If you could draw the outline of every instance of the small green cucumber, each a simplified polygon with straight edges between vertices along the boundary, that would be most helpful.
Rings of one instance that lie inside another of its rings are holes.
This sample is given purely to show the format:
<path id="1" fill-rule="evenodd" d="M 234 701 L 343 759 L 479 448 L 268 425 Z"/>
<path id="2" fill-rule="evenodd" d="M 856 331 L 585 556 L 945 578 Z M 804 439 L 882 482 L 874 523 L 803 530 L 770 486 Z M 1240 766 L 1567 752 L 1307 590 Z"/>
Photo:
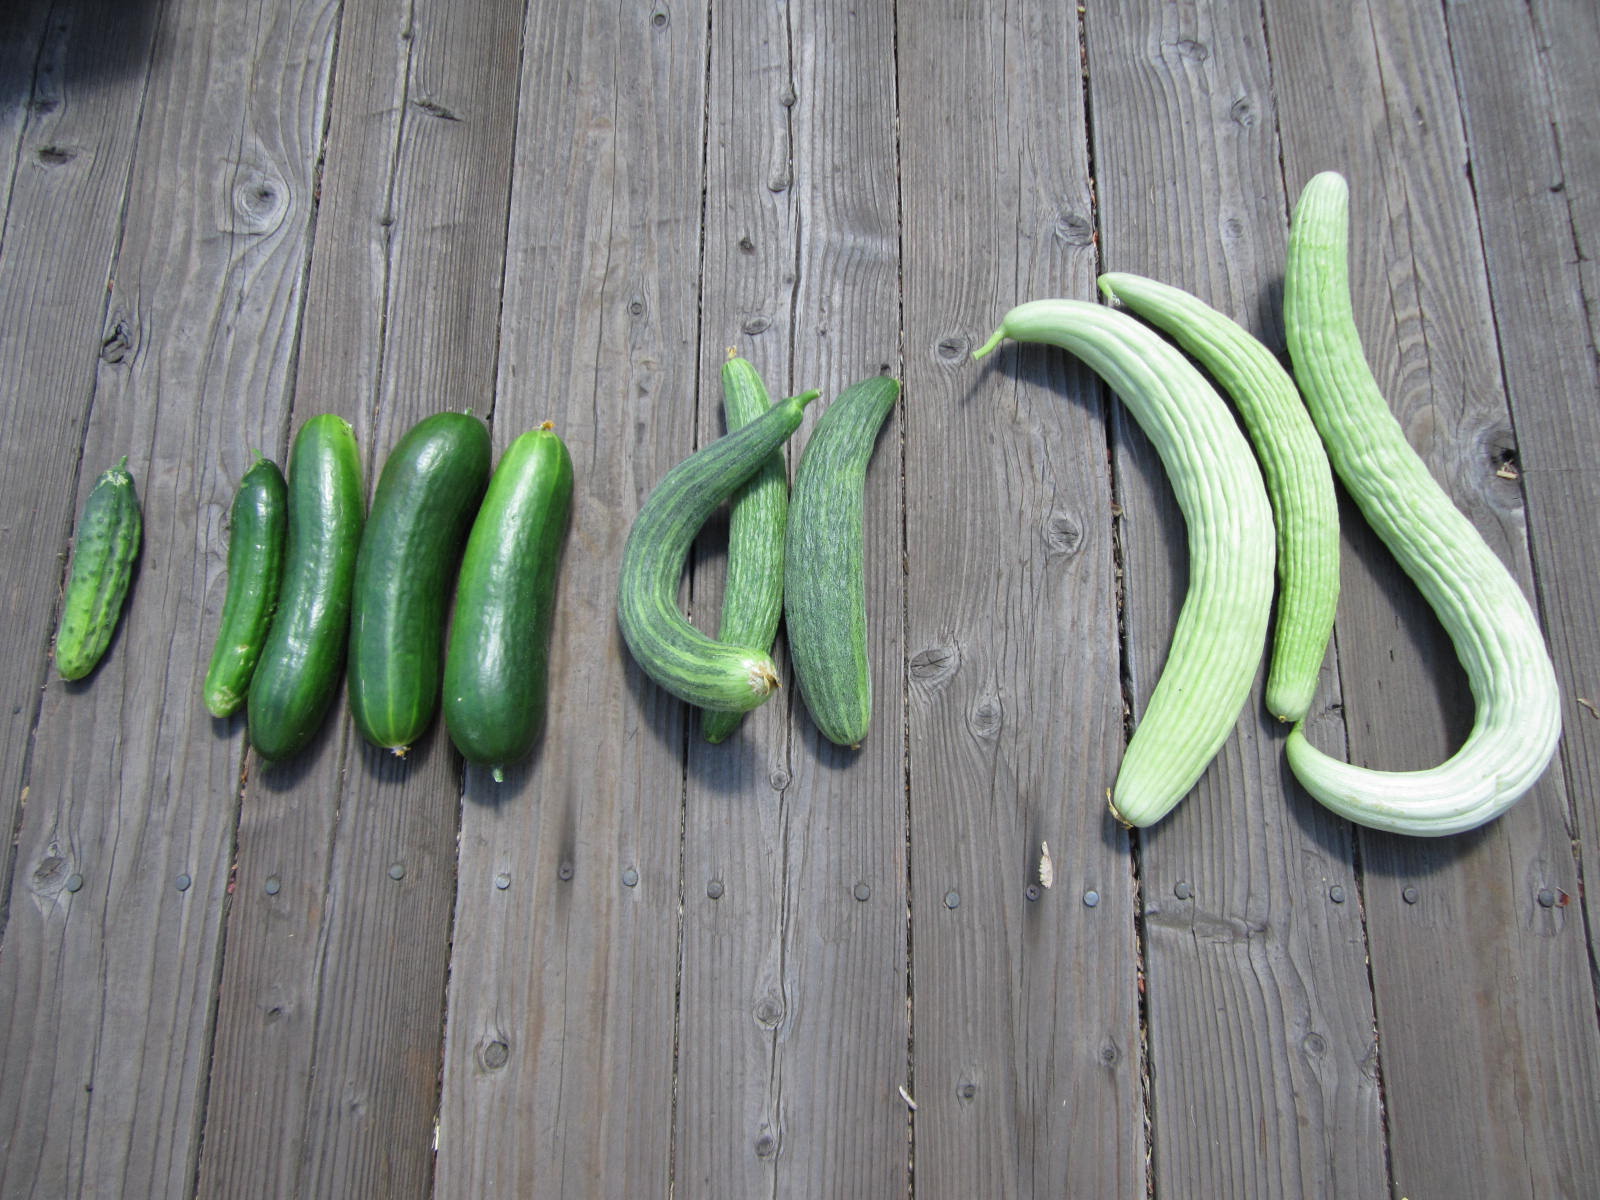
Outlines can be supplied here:
<path id="1" fill-rule="evenodd" d="M 709 517 L 801 424 L 805 406 L 819 394 L 814 391 L 775 403 L 759 419 L 702 447 L 668 471 L 647 498 L 633 524 L 623 550 L 618 593 L 618 619 L 623 638 L 638 665 L 662 688 L 691 704 L 713 710 L 748 711 L 767 700 L 780 681 L 767 648 L 723 644 L 693 628 L 677 607 L 678 587 L 690 546 Z"/>
<path id="2" fill-rule="evenodd" d="M 101 474 L 88 497 L 75 534 L 74 547 L 55 640 L 55 662 L 62 679 L 72 681 L 87 676 L 104 655 L 121 614 L 142 540 L 142 515 L 125 455 L 118 464 Z"/>
<path id="3" fill-rule="evenodd" d="M 559 562 L 567 530 L 573 487 L 573 466 L 569 452 L 550 421 L 514 439 L 496 466 L 469 536 L 461 565 L 443 678 L 443 717 L 453 743 L 467 761 L 489 767 L 496 782 L 502 781 L 504 768 L 531 753 L 543 726 L 547 705 L 549 646 Z"/>
<path id="4" fill-rule="evenodd" d="M 817 729 L 835 745 L 857 747 L 866 736 L 872 712 L 872 688 L 867 646 L 863 519 L 865 474 L 882 425 L 896 403 L 900 388 L 896 379 L 880 375 L 850 385 L 829 405 L 810 433 L 795 474 L 787 530 L 784 613 L 787 646 L 802 699 Z"/>
<path id="5" fill-rule="evenodd" d="M 247 702 L 249 735 L 257 753 L 269 761 L 289 758 L 314 737 L 335 697 L 345 659 L 354 571 L 365 511 L 359 450 L 350 425 L 336 414 L 322 414 L 305 421 L 295 439 L 288 467 L 288 528 L 280 602 L 251 681 Z"/>
<path id="6" fill-rule="evenodd" d="M 221 620 L 202 694 L 209 713 L 220 718 L 229 716 L 242 707 L 276 607 L 281 584 L 287 529 L 288 488 L 283 474 L 275 462 L 260 456 L 240 479 L 230 511 L 227 581 Z"/>
<path id="7" fill-rule="evenodd" d="M 349 644 L 348 696 L 354 725 L 369 742 L 400 757 L 426 729 L 439 705 L 447 610 L 465 543 L 491 472 L 491 439 L 485 422 L 467 413 L 449 412 L 430 415 L 411 427 L 389 453 L 378 480 L 356 560 Z"/>

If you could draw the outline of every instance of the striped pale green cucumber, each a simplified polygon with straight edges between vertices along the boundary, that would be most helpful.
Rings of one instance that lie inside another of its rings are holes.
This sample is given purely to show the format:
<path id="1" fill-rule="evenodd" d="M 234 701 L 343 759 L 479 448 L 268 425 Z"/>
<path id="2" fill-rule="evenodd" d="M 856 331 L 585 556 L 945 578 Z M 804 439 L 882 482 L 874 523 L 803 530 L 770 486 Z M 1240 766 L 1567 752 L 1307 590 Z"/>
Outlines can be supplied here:
<path id="1" fill-rule="evenodd" d="M 279 605 L 251 681 L 247 702 L 249 734 L 257 753 L 267 760 L 284 760 L 303 748 L 318 731 L 334 698 L 345 661 L 354 570 L 365 513 L 359 451 L 350 425 L 335 414 L 322 414 L 305 421 L 294 440 L 288 467 L 288 530 Z"/>
<path id="2" fill-rule="evenodd" d="M 1264 647 L 1274 585 L 1274 530 L 1271 510 L 1258 464 L 1226 404 L 1195 367 L 1157 333 L 1120 312 L 1081 300 L 1041 300 L 1020 305 L 1006 314 L 997 332 L 974 356 L 986 354 L 1004 338 L 1057 345 L 1077 356 L 1109 384 L 1151 441 L 1161 459 L 1187 525 L 1189 582 L 1163 670 L 1129 743 L 1110 795 L 1113 814 L 1130 826 L 1149 826 L 1170 811 L 1191 790 L 1232 730 L 1248 697 Z"/>
<path id="3" fill-rule="evenodd" d="M 461 565 L 443 678 L 443 716 L 451 739 L 466 761 L 489 767 L 496 782 L 502 781 L 505 767 L 526 757 L 534 749 L 547 709 L 549 647 L 559 562 L 566 533 L 573 487 L 573 467 L 569 452 L 549 421 L 515 438 L 495 468 L 469 536 Z"/>
<path id="4" fill-rule="evenodd" d="M 777 402 L 755 421 L 704 446 L 672 468 L 649 495 L 634 522 L 623 550 L 618 595 L 618 615 L 622 635 L 636 661 L 659 686 L 689 703 L 709 710 L 747 711 L 764 702 L 779 685 L 778 674 L 766 647 L 722 644 L 692 627 L 677 607 L 676 594 L 690 546 L 707 519 L 800 425 L 806 405 L 819 394 L 814 391 Z"/>
<path id="5" fill-rule="evenodd" d="M 426 729 L 439 705 L 448 606 L 469 531 L 489 478 L 492 456 L 490 435 L 483 421 L 465 412 L 444 412 L 424 417 L 404 434 L 387 457 L 377 483 L 356 561 L 349 647 L 348 695 L 353 721 L 367 741 L 400 757 Z"/>
<path id="6" fill-rule="evenodd" d="M 858 747 L 868 732 L 872 709 L 872 687 L 868 658 L 863 526 L 865 475 L 881 427 L 898 399 L 899 382 L 881 375 L 851 384 L 829 405 L 811 431 L 795 473 L 787 533 L 784 607 L 786 643 L 802 698 L 816 728 L 834 744 Z"/>
<path id="7" fill-rule="evenodd" d="M 103 657 L 122 612 L 142 538 L 142 515 L 125 455 L 118 464 L 102 473 L 91 490 L 75 531 L 73 552 L 55 640 L 55 663 L 62 680 L 77 680 L 87 676 Z"/>
<path id="8" fill-rule="evenodd" d="M 276 607 L 281 584 L 287 529 L 288 492 L 283 474 L 274 461 L 259 456 L 240 479 L 230 511 L 227 583 L 220 625 L 203 688 L 203 697 L 209 713 L 219 718 L 229 716 L 242 707 Z"/>
<path id="9" fill-rule="evenodd" d="M 1411 835 L 1444 835 L 1478 827 L 1504 812 L 1538 780 L 1554 754 L 1561 728 L 1557 679 L 1534 613 L 1515 579 L 1429 472 L 1388 407 L 1366 360 L 1355 323 L 1348 264 L 1349 192 L 1343 176 L 1329 171 L 1308 181 L 1293 210 L 1285 278 L 1285 325 L 1293 369 L 1336 472 L 1366 519 L 1439 617 L 1465 670 L 1476 707 L 1474 725 L 1458 750 L 1440 765 L 1424 770 L 1382 771 L 1349 765 L 1314 749 L 1297 724 L 1286 743 L 1288 761 L 1299 782 L 1324 805 L 1358 824 Z"/>
<path id="10" fill-rule="evenodd" d="M 1309 712 L 1333 627 L 1339 588 L 1339 521 L 1332 472 L 1323 445 L 1290 374 L 1266 346 L 1236 322 L 1184 290 L 1127 272 L 1101 275 L 1099 289 L 1172 337 L 1209 372 L 1234 401 L 1258 457 L 1276 521 L 1278 594 L 1271 664 L 1264 695 L 1269 711 L 1281 721 L 1296 722 Z"/>
<path id="11" fill-rule="evenodd" d="M 725 581 L 717 640 L 732 645 L 772 648 L 782 613 L 785 532 L 789 499 L 788 473 L 783 453 L 775 450 L 735 493 L 730 504 Z M 731 433 L 761 416 L 770 406 L 769 394 L 754 364 L 730 350 L 721 372 L 726 427 Z M 700 729 L 707 742 L 721 743 L 743 720 L 742 712 L 703 710 Z"/>

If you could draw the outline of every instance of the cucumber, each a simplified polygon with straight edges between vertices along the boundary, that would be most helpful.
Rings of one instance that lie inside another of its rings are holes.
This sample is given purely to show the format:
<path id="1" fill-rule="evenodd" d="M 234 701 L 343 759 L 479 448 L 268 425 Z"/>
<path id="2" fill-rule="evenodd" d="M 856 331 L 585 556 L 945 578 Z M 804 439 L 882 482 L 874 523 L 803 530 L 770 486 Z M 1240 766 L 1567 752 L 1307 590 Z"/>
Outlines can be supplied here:
<path id="1" fill-rule="evenodd" d="M 240 480 L 230 511 L 227 584 L 221 620 L 203 690 L 205 705 L 213 717 L 226 718 L 242 707 L 277 604 L 281 584 L 287 529 L 288 486 L 279 467 L 272 460 L 259 456 Z"/>
<path id="2" fill-rule="evenodd" d="M 863 520 L 865 474 L 880 428 L 898 399 L 899 381 L 881 375 L 852 384 L 831 404 L 813 428 L 796 469 L 787 529 L 784 608 L 787 645 L 802 699 L 818 730 L 836 745 L 857 747 L 867 734 L 872 708 L 871 681 L 867 652 Z"/>
<path id="3" fill-rule="evenodd" d="M 447 412 L 426 417 L 410 428 L 390 452 L 377 483 L 356 561 L 349 645 L 348 696 L 355 727 L 371 743 L 401 757 L 428 726 L 439 704 L 447 608 L 465 542 L 491 471 L 491 441 L 485 422 L 467 413 Z"/>
<path id="4" fill-rule="evenodd" d="M 549 421 L 513 440 L 496 467 L 469 536 L 460 569 L 443 679 L 443 717 L 452 742 L 467 761 L 489 767 L 496 782 L 502 781 L 504 768 L 531 753 L 542 728 L 547 705 L 548 654 L 559 562 L 568 524 L 574 472 L 569 452 Z"/>
<path id="5" fill-rule="evenodd" d="M 365 516 L 359 451 L 350 425 L 335 414 L 322 414 L 305 421 L 296 437 L 289 462 L 288 529 L 280 600 L 250 685 L 247 703 L 249 735 L 256 752 L 269 761 L 288 758 L 306 745 L 317 732 L 335 696 L 345 656 L 355 562 Z"/>
<path id="6" fill-rule="evenodd" d="M 61 678 L 72 682 L 88 675 L 104 655 L 121 614 L 142 539 L 142 515 L 125 455 L 118 464 L 102 473 L 90 493 L 77 526 L 72 557 L 55 640 L 55 662 Z"/>

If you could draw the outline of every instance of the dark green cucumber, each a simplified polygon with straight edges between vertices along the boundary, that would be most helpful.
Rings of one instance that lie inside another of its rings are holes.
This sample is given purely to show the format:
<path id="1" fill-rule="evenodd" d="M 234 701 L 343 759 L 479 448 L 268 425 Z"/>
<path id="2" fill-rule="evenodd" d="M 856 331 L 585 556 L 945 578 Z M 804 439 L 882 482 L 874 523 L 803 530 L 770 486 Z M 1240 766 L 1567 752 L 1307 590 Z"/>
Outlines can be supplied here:
<path id="1" fill-rule="evenodd" d="M 443 715 L 451 739 L 466 761 L 489 767 L 497 783 L 506 767 L 532 752 L 544 721 L 547 704 L 549 643 L 559 562 L 567 527 L 573 487 L 573 466 L 567 448 L 549 422 L 513 440 L 496 467 L 469 536 L 462 560 L 444 670 Z"/>
<path id="2" fill-rule="evenodd" d="M 782 614 L 783 561 L 788 502 L 788 473 L 783 453 L 775 450 L 735 493 L 730 506 L 725 583 L 717 640 L 728 644 L 771 649 Z M 754 365 L 731 350 L 721 372 L 726 428 L 732 433 L 764 414 L 771 405 L 768 392 Z M 701 719 L 701 732 L 708 742 L 719 743 L 732 733 L 744 717 L 742 712 L 704 710 Z"/>
<path id="3" fill-rule="evenodd" d="M 853 383 L 828 407 L 811 432 L 798 465 L 791 496 L 786 549 L 784 615 L 789 654 L 804 703 L 819 731 L 837 745 L 857 747 L 867 734 L 872 708 L 871 678 L 867 656 L 863 518 L 865 473 L 881 426 L 896 403 L 900 386 L 894 378 L 879 376 Z"/>
<path id="4" fill-rule="evenodd" d="M 241 478 L 230 511 L 227 585 L 219 630 L 202 692 L 209 713 L 219 718 L 231 715 L 242 707 L 275 610 L 281 585 L 287 530 L 288 490 L 282 471 L 272 460 L 260 456 Z"/>
<path id="5" fill-rule="evenodd" d="M 800 425 L 805 407 L 818 393 L 812 392 L 778 402 L 757 420 L 706 445 L 668 471 L 650 495 L 633 523 L 622 556 L 617 611 L 622 635 L 637 663 L 665 690 L 694 705 L 713 710 L 747 711 L 763 703 L 778 686 L 777 671 L 766 648 L 728 645 L 711 638 L 692 627 L 677 607 L 678 586 L 691 543 L 708 518 Z"/>
<path id="6" fill-rule="evenodd" d="M 350 636 L 348 690 L 352 718 L 367 741 L 401 757 L 429 725 L 439 703 L 447 610 L 465 542 L 491 471 L 491 441 L 485 422 L 464 412 L 429 415 L 409 429 L 390 453 L 378 480 L 356 563 Z"/>
<path id="7" fill-rule="evenodd" d="M 78 680 L 88 675 L 104 655 L 122 611 L 141 541 L 143 519 L 125 455 L 118 464 L 101 474 L 88 497 L 75 534 L 72 561 L 63 598 L 55 645 L 55 661 L 63 680 Z"/>
<path id="8" fill-rule="evenodd" d="M 354 571 L 365 511 L 359 451 L 350 425 L 335 414 L 321 414 L 305 422 L 296 437 L 289 462 L 288 529 L 283 580 L 278 607 L 250 685 L 247 706 L 249 734 L 256 751 L 267 760 L 286 759 L 304 747 L 317 732 L 335 696 L 345 657 Z"/>

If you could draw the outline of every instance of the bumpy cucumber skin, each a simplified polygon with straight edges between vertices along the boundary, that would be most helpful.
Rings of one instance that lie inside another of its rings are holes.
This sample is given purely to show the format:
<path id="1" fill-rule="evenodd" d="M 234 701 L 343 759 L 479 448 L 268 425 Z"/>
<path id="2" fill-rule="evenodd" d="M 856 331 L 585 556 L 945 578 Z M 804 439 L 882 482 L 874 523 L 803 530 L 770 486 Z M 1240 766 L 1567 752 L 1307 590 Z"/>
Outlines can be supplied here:
<path id="1" fill-rule="evenodd" d="M 251 682 L 247 703 L 249 735 L 256 752 L 269 761 L 290 758 L 314 737 L 336 695 L 345 660 L 355 564 L 365 513 L 359 450 L 349 424 L 335 414 L 321 414 L 306 421 L 295 439 L 288 470 L 289 503 L 284 575 L 279 604 Z"/>
<path id="2" fill-rule="evenodd" d="M 787 466 L 782 452 L 774 451 L 732 497 L 729 517 L 726 576 L 717 640 L 730 644 L 771 648 L 782 616 L 784 555 L 789 494 Z M 770 397 L 754 364 L 731 353 L 721 372 L 726 426 L 731 433 L 758 418 L 770 407 Z M 702 711 L 701 734 L 714 745 L 726 739 L 744 718 L 740 712 Z"/>
<path id="3" fill-rule="evenodd" d="M 276 607 L 281 584 L 287 531 L 288 489 L 280 468 L 271 460 L 261 456 L 241 477 L 230 511 L 227 585 L 220 625 L 202 693 L 209 713 L 219 718 L 228 717 L 242 707 Z"/>
<path id="4" fill-rule="evenodd" d="M 734 646 L 715 641 L 689 624 L 677 607 L 678 585 L 691 543 L 710 515 L 800 426 L 805 406 L 818 394 L 813 392 L 780 401 L 755 421 L 708 444 L 673 467 L 650 494 L 634 522 L 624 547 L 618 591 L 618 616 L 621 632 L 636 662 L 663 689 L 695 706 L 713 710 L 747 711 L 766 701 L 779 684 L 776 668 L 766 648 Z"/>
<path id="5" fill-rule="evenodd" d="M 451 412 L 429 415 L 408 429 L 388 455 L 376 486 L 356 562 L 349 646 L 348 696 L 356 728 L 371 743 L 401 757 L 428 726 L 439 705 L 447 609 L 466 539 L 489 478 L 492 452 L 489 432 L 483 421 L 467 413 Z"/>
<path id="6" fill-rule="evenodd" d="M 74 548 L 55 641 L 55 664 L 62 679 L 72 681 L 86 677 L 104 656 L 122 611 L 142 538 L 142 516 L 126 457 L 99 477 L 88 498 L 75 533 Z"/>
<path id="7" fill-rule="evenodd" d="M 811 431 L 795 473 L 787 530 L 784 603 L 786 638 L 791 663 L 806 708 L 818 730 L 834 744 L 858 747 L 867 734 L 872 710 L 872 688 L 867 646 L 863 519 L 865 474 L 881 427 L 898 400 L 899 382 L 881 375 L 851 384 L 830 404 Z"/>
<path id="8" fill-rule="evenodd" d="M 549 422 L 514 439 L 495 469 L 470 534 L 462 560 L 443 679 L 443 717 L 452 742 L 467 761 L 490 768 L 495 781 L 502 781 L 504 769 L 533 752 L 547 711 L 549 650 L 559 564 L 568 527 L 574 475 L 570 453 Z"/>

